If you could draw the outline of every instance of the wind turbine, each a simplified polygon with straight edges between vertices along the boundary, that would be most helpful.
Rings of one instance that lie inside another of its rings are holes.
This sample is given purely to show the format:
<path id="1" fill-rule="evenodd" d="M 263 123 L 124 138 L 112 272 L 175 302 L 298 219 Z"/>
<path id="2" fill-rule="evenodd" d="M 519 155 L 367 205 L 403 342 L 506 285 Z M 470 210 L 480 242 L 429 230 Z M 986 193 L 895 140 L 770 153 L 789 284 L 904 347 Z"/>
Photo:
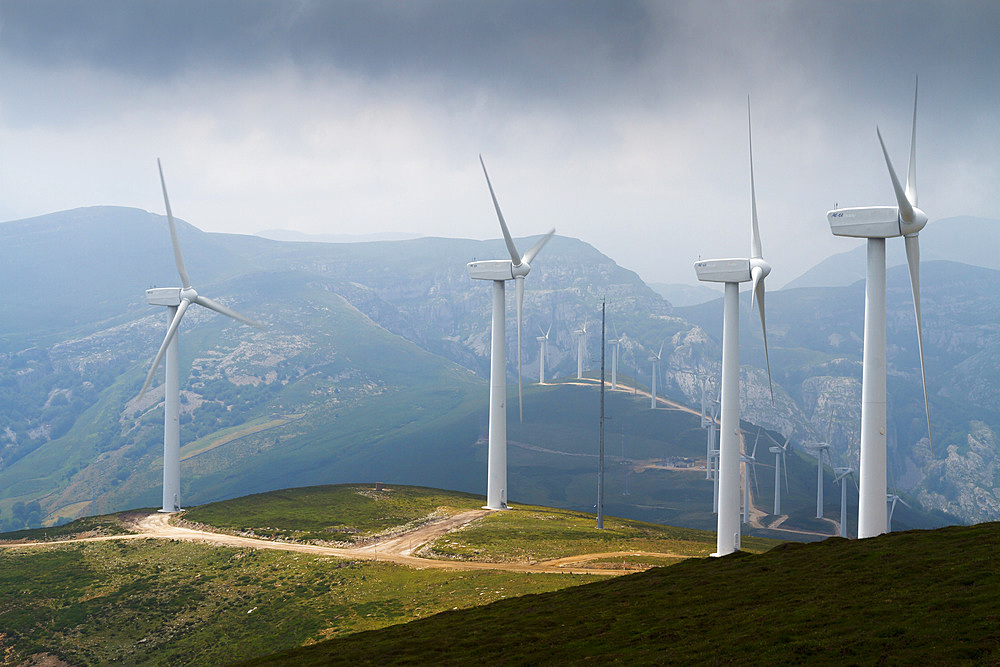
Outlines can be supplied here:
<path id="1" fill-rule="evenodd" d="M 169 201 L 161 164 L 159 158 L 157 162 L 176 266 L 183 287 L 147 289 L 146 294 L 148 304 L 167 307 L 169 325 L 163 341 L 152 362 L 139 395 L 143 395 L 149 386 L 162 359 L 165 367 L 164 394 L 164 449 L 162 507 L 159 512 L 175 512 L 180 510 L 179 382 L 178 377 L 178 328 L 184 314 L 190 305 L 197 304 L 258 328 L 262 325 L 223 305 L 198 293 L 192 286 L 183 259 Z"/>
<path id="2" fill-rule="evenodd" d="M 696 262 L 694 267 L 700 281 L 725 283 L 721 397 L 721 426 L 719 471 L 720 481 L 716 555 L 722 556 L 731 553 L 739 547 L 739 422 L 740 418 L 739 393 L 739 283 L 752 281 L 751 309 L 753 298 L 757 300 L 762 329 L 769 384 L 771 380 L 768 356 L 764 304 L 764 280 L 771 270 L 770 264 L 763 260 L 758 225 L 754 185 L 751 136 L 750 143 L 750 169 L 752 214 L 751 221 L 751 245 L 749 258 L 705 260 Z M 749 123 L 749 104 L 748 100 L 748 127 Z"/>
<path id="3" fill-rule="evenodd" d="M 886 495 L 887 513 L 886 528 L 885 532 L 891 532 L 891 526 L 892 516 L 897 503 L 898 502 L 911 509 L 911 506 L 899 496 L 894 493 Z"/>
<path id="4" fill-rule="evenodd" d="M 839 467 L 835 469 L 835 473 L 834 483 L 839 482 L 841 486 L 840 525 L 840 536 L 846 538 L 847 536 L 847 486 L 846 479 L 849 477 L 857 483 L 854 477 L 855 469 L 851 467 Z"/>
<path id="5" fill-rule="evenodd" d="M 752 452 L 748 455 L 744 453 L 740 455 L 740 460 L 744 465 L 744 475 L 743 524 L 749 524 L 749 513 L 750 499 L 749 488 L 750 478 L 752 474 L 755 487 L 755 492 L 759 494 L 755 469 L 757 464 L 755 456 L 760 434 L 760 428 L 759 428 Z"/>
<path id="6" fill-rule="evenodd" d="M 788 488 L 787 471 L 785 455 L 786 456 L 790 436 L 787 436 L 783 445 L 777 445 L 769 448 L 769 452 L 775 454 L 775 480 L 774 503 L 774 510 L 773 514 L 777 516 L 781 514 L 780 478 L 782 469 L 784 472 L 786 492 Z"/>
<path id="7" fill-rule="evenodd" d="M 657 383 L 658 371 L 661 358 L 664 341 L 656 355 L 650 355 L 649 360 L 652 364 L 651 391 L 651 408 L 656 409 L 657 388 L 656 383 Z"/>
<path id="8" fill-rule="evenodd" d="M 909 166 L 905 189 L 899 182 L 878 128 L 877 133 L 897 201 L 897 206 L 878 206 L 832 210 L 826 214 L 833 235 L 867 239 L 867 262 L 863 361 L 858 538 L 877 536 L 886 530 L 886 440 L 886 238 L 904 236 L 914 306 L 929 442 L 932 448 L 928 398 L 922 339 L 919 279 L 919 251 L 918 232 L 927 224 L 927 216 L 917 205 L 915 154 L 917 90 L 915 85 L 914 105 Z"/>
<path id="9" fill-rule="evenodd" d="M 585 346 L 585 338 L 587 331 L 586 321 L 580 328 L 576 330 L 572 333 L 577 337 L 577 379 L 582 379 L 583 377 Z"/>
<path id="10" fill-rule="evenodd" d="M 556 230 L 551 230 L 526 252 L 523 257 L 519 255 L 505 222 L 481 156 L 480 160 L 509 254 L 511 259 L 473 261 L 466 265 L 472 279 L 493 281 L 491 344 L 490 405 L 488 449 L 487 509 L 506 509 L 507 488 L 506 462 L 506 421 L 505 280 L 515 280 L 518 335 L 518 352 L 519 404 L 521 399 L 521 331 L 524 277 L 530 272 L 530 263 Z"/>
<path id="11" fill-rule="evenodd" d="M 539 325 L 539 330 L 542 335 L 535 338 L 540 343 L 539 363 L 539 383 L 542 384 L 545 382 L 545 357 L 546 357 L 549 334 L 551 330 L 551 324 L 547 331 L 543 331 Z"/>
<path id="12" fill-rule="evenodd" d="M 816 518 L 823 518 L 824 495 L 823 482 L 823 458 L 824 452 L 832 467 L 833 465 L 832 458 L 830 454 L 830 445 L 826 443 L 815 443 L 810 446 L 815 451 L 817 458 L 817 501 Z"/>
<path id="13" fill-rule="evenodd" d="M 715 409 L 712 416 L 708 416 L 706 408 L 705 398 L 706 384 L 711 382 L 709 378 L 704 379 L 702 389 L 702 417 L 701 424 L 702 428 L 707 430 L 706 469 L 706 479 L 717 479 L 714 468 L 715 456 L 718 452 L 715 445 L 716 439 L 716 429 L 719 406 L 717 399 L 713 398 L 712 403 Z"/>
<path id="14" fill-rule="evenodd" d="M 618 336 L 616 326 L 615 331 L 616 337 L 608 342 L 612 345 L 611 384 L 611 390 L 613 391 L 617 389 L 617 373 L 619 350 L 622 341 L 622 337 Z"/>

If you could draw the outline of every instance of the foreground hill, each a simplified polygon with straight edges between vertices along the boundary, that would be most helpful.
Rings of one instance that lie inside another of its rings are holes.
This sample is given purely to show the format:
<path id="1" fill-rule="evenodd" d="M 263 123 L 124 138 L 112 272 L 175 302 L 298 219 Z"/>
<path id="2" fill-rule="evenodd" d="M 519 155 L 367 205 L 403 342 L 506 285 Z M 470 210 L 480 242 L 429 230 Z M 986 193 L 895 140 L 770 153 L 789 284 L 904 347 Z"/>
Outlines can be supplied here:
<path id="1" fill-rule="evenodd" d="M 711 533 L 611 518 L 599 532 L 593 515 L 525 505 L 506 512 L 481 511 L 482 496 L 417 487 L 391 487 L 357 484 L 288 489 L 197 507 L 171 519 L 150 510 L 83 519 L 55 528 L 0 534 L 0 645 L 7 663 L 39 661 L 47 654 L 72 664 L 220 664 L 344 635 L 516 596 L 547 591 L 710 553 L 716 539 Z M 743 545 L 758 552 L 773 546 L 773 541 L 750 538 Z"/>
<path id="2" fill-rule="evenodd" d="M 721 559 L 691 559 L 674 566 L 559 591 L 497 602 L 488 606 L 444 613 L 404 625 L 329 641 L 245 664 L 389 664 L 399 663 L 470 664 L 476 663 L 567 664 L 590 660 L 628 664 L 783 663 L 872 664 L 996 664 L 1000 659 L 1000 619 L 995 604 L 1000 588 L 1000 523 L 891 534 L 858 542 L 832 538 L 820 543 L 782 545 L 760 555 L 735 554 Z"/>

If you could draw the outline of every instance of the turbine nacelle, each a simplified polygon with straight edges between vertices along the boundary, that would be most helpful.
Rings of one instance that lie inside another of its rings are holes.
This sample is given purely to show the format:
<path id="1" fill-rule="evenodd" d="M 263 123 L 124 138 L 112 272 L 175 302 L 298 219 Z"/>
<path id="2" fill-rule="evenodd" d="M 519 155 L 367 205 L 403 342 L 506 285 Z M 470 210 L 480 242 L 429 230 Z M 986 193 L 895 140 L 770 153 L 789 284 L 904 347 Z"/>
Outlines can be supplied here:
<path id="1" fill-rule="evenodd" d="M 909 222 L 903 220 L 898 207 L 888 206 L 871 206 L 830 210 L 826 215 L 833 235 L 856 238 L 891 238 L 916 235 L 926 224 L 928 219 L 925 213 L 917 207 L 912 208 L 913 220 Z"/>
<path id="2" fill-rule="evenodd" d="M 744 258 L 728 258 L 724 259 L 704 260 L 696 262 L 694 266 L 698 280 L 707 282 L 736 283 L 748 282 L 752 280 L 751 269 L 751 260 Z M 768 273 L 771 266 L 768 265 Z"/>
<path id="3" fill-rule="evenodd" d="M 157 306 L 179 306 L 181 299 L 181 294 L 182 288 L 154 288 L 146 290 L 147 304 Z"/>
<path id="4" fill-rule="evenodd" d="M 514 279 L 514 267 L 511 260 L 486 260 L 471 262 L 466 265 L 471 279 L 490 280 L 499 280 L 504 281 Z"/>

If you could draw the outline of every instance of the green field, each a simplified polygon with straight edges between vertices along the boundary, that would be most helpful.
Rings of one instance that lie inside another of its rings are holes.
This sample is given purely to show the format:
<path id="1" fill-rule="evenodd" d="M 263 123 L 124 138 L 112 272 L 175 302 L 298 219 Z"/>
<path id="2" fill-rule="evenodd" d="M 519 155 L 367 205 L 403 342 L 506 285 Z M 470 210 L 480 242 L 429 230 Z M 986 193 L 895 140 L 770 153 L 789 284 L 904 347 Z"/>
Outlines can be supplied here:
<path id="1" fill-rule="evenodd" d="M 460 572 L 412 569 L 378 562 L 359 562 L 273 551 L 228 548 L 150 539 L 0 550 L 0 655 L 5 655 L 5 664 L 17 664 L 39 653 L 50 653 L 72 664 L 223 664 L 350 633 L 396 624 L 436 613 L 586 582 L 590 578 L 566 574 L 520 574 L 495 571 Z"/>
<path id="2" fill-rule="evenodd" d="M 678 528 L 605 516 L 604 530 L 597 530 L 594 515 L 550 508 L 515 505 L 511 511 L 493 513 L 460 530 L 438 539 L 432 545 L 432 556 L 487 562 L 533 562 L 578 555 L 636 551 L 692 557 L 705 557 L 715 550 L 716 538 L 714 533 L 694 529 Z M 778 542 L 759 538 L 743 538 L 743 548 L 757 553 L 772 547 Z M 653 555 L 629 558 L 628 562 L 634 564 L 663 565 L 671 560 Z M 616 562 L 616 558 L 603 558 L 603 562 Z"/>
<path id="3" fill-rule="evenodd" d="M 420 487 L 385 485 L 381 491 L 375 491 L 375 484 L 347 484 L 297 488 L 264 493 L 213 503 L 187 510 L 182 516 L 186 522 L 208 526 L 214 529 L 248 534 L 271 539 L 329 542 L 355 542 L 379 533 L 412 525 L 432 515 L 444 516 L 468 509 L 481 507 L 485 500 L 482 496 Z"/>
<path id="4" fill-rule="evenodd" d="M 1000 664 L 1000 614 L 995 603 L 1000 593 L 1000 522 L 975 526 L 895 533 L 861 541 L 836 538 L 813 544 L 787 543 L 759 556 L 740 553 L 718 559 L 690 559 L 676 565 L 537 596 L 530 596 L 326 642 L 250 663 L 295 665 L 431 663 L 436 664 L 576 664 L 581 662 L 632 664 L 900 664 Z"/>

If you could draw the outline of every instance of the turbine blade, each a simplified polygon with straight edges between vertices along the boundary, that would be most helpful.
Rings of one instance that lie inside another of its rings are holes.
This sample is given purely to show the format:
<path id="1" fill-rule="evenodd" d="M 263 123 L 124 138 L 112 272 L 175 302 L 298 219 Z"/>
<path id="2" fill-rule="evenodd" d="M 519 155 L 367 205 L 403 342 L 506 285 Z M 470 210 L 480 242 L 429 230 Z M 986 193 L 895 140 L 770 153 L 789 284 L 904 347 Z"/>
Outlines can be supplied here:
<path id="1" fill-rule="evenodd" d="M 158 157 L 157 161 L 161 184 L 171 237 L 176 267 L 182 282 L 182 286 L 186 289 L 191 287 L 191 282 L 185 267 L 176 231 L 175 223 L 173 218 L 163 174 L 162 166 Z"/>
<path id="2" fill-rule="evenodd" d="M 905 190 L 906 197 L 913 206 L 918 206 L 916 179 L 915 152 L 916 130 L 917 94 L 918 90 L 918 78 L 915 83 L 914 105 L 912 126 L 911 139 L 911 146 L 908 172 Z"/>
<path id="3" fill-rule="evenodd" d="M 263 330 L 263 325 L 239 313 L 238 312 L 202 295 L 200 295 L 195 298 L 195 303 L 242 322 Z"/>
<path id="4" fill-rule="evenodd" d="M 187 299 L 182 299 L 173 318 L 170 323 L 163 341 L 157 353 L 154 358 L 143 385 L 139 393 L 139 397 L 141 398 L 151 383 L 157 369 L 169 345 L 177 332 L 179 324 L 186 310 L 191 302 Z"/>
<path id="5" fill-rule="evenodd" d="M 752 203 L 752 224 L 751 247 L 751 258 L 762 258 L 761 242 L 760 238 L 756 205 L 752 150 L 752 131 L 750 111 L 750 100 L 748 95 L 748 125 L 749 147 Z"/>
<path id="6" fill-rule="evenodd" d="M 758 432 L 756 436 L 753 449 L 750 458 L 755 458 L 755 455 L 761 431 L 761 429 L 759 426 L 758 431 Z"/>
<path id="7" fill-rule="evenodd" d="M 772 405 L 774 402 L 773 384 L 769 364 L 769 356 L 766 331 L 765 308 L 765 290 L 763 272 L 759 266 L 754 266 L 751 271 L 753 282 L 752 292 L 757 303 L 762 329 L 762 333 L 765 355 L 765 360 L 769 383 Z"/>
<path id="8" fill-rule="evenodd" d="M 931 452 L 933 455 L 933 448 L 930 423 L 929 405 L 922 338 L 922 323 L 920 301 L 919 272 L 919 245 L 918 236 L 906 236 L 904 239 L 915 312 L 922 381 L 925 404 L 925 410 L 928 427 L 928 436 Z"/>
<path id="9" fill-rule="evenodd" d="M 523 257 L 523 261 L 530 264 L 541 249 L 554 233 L 555 231 L 555 227 L 547 233 L 527 251 Z"/>
<path id="10" fill-rule="evenodd" d="M 518 386 L 519 414 L 520 422 L 523 423 L 522 375 L 522 312 L 524 288 L 524 276 L 519 276 L 515 278 L 516 307 L 517 315 L 517 347 L 518 369 Z"/>
<path id="11" fill-rule="evenodd" d="M 506 224 L 493 189 L 481 155 L 480 160 L 488 185 L 491 196 L 499 221 L 506 245 L 513 263 L 516 267 L 521 264 L 521 259 L 515 246 Z"/>
<path id="12" fill-rule="evenodd" d="M 914 212 L 911 202 L 909 201 L 903 188 L 900 184 L 889 157 L 879 130 L 877 129 L 877 134 L 886 162 L 892 183 L 899 210 L 899 215 L 902 220 L 908 222 L 912 222 L 914 218 Z"/>
<path id="13" fill-rule="evenodd" d="M 658 352 L 656 356 L 658 361 L 659 360 L 660 360 L 662 353 L 663 348 L 665 344 L 665 338 L 663 342 L 662 341 Z"/>

